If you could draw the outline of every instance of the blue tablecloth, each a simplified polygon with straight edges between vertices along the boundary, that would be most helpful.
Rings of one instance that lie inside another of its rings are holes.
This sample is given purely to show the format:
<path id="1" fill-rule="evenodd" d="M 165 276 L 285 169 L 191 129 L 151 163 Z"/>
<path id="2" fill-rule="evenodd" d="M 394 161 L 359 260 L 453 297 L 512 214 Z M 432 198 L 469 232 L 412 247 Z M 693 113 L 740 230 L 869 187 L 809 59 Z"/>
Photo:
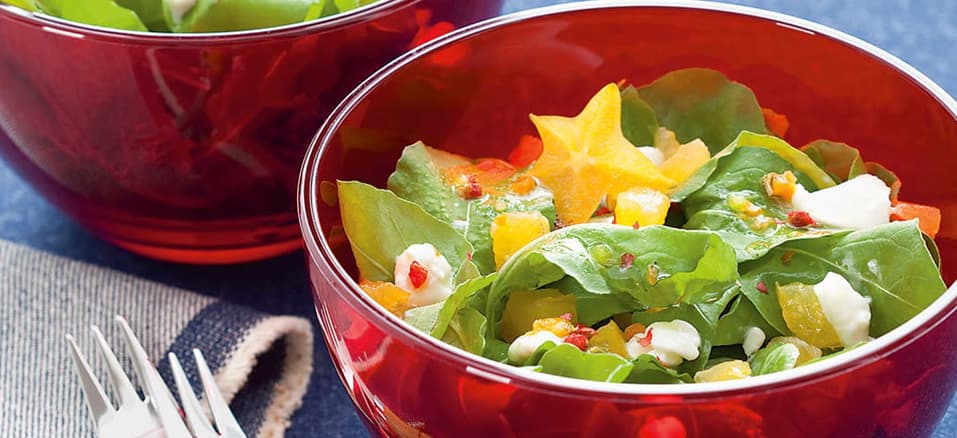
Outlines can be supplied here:
<path id="1" fill-rule="evenodd" d="M 218 297 L 268 312 L 298 314 L 315 319 L 301 254 L 294 254 L 267 261 L 232 267 L 201 267 L 177 265 L 149 260 L 124 252 L 93 237 L 44 201 L 6 166 L 0 162 L 0 238 L 21 243 L 70 257 L 114 268 L 140 276 Z M 914 65 L 953 94 L 957 95 L 957 66 L 952 61 L 957 58 L 957 2 L 928 0 L 818 0 L 803 2 L 792 0 L 742 0 L 733 2 L 783 12 L 835 27 L 884 48 Z M 316 345 L 316 367 L 304 405 L 294 418 L 288 437 L 335 436 L 364 436 L 365 432 L 340 383 L 323 345 Z M 951 408 L 934 436 L 940 438 L 957 436 L 957 402 Z M 506 12 L 564 2 L 557 0 L 507 0 Z"/>

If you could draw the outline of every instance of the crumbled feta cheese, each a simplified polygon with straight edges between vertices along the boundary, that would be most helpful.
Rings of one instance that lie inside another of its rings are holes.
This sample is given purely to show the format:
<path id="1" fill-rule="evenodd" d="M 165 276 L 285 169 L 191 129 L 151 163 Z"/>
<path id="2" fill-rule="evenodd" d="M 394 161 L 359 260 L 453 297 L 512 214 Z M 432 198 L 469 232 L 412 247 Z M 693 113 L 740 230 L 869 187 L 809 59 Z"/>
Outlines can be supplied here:
<path id="1" fill-rule="evenodd" d="M 550 341 L 557 345 L 561 344 L 563 340 L 552 332 L 544 330 L 540 330 L 527 333 L 516 338 L 509 347 L 508 352 L 508 358 L 510 362 L 518 364 L 524 364 L 535 352 L 535 351 L 545 343 Z"/>
<path id="2" fill-rule="evenodd" d="M 416 307 L 428 305 L 442 301 L 451 295 L 453 288 L 452 268 L 446 258 L 440 254 L 433 245 L 427 243 L 412 245 L 396 258 L 394 273 L 395 282 L 397 286 L 410 293 L 409 303 Z M 427 270 L 427 278 L 419 287 L 415 287 L 414 281 L 410 277 L 410 269 L 414 261 Z"/>
<path id="3" fill-rule="evenodd" d="M 792 200 L 793 210 L 807 212 L 817 223 L 827 227 L 843 229 L 864 229 L 888 223 L 890 216 L 890 189 L 882 180 L 872 175 L 864 174 L 836 186 L 809 193 L 802 185 L 797 184 Z"/>
<path id="4" fill-rule="evenodd" d="M 752 356 L 755 352 L 761 348 L 766 339 L 766 335 L 763 330 L 757 327 L 749 327 L 745 334 L 742 346 L 745 353 L 748 357 Z"/>
<path id="5" fill-rule="evenodd" d="M 665 160 L 664 154 L 658 148 L 649 146 L 643 146 L 637 148 L 640 152 L 648 158 L 656 166 L 660 166 Z"/>
<path id="6" fill-rule="evenodd" d="M 814 291 L 822 307 L 825 317 L 835 330 L 845 347 L 850 347 L 869 340 L 868 332 L 871 315 L 869 305 L 870 299 L 857 293 L 844 277 L 830 271 L 821 282 L 813 286 Z"/>
<path id="7" fill-rule="evenodd" d="M 635 335 L 626 343 L 626 348 L 630 357 L 635 358 L 643 354 L 650 354 L 656 357 L 664 366 L 673 367 L 679 365 L 685 360 L 693 360 L 698 358 L 701 344 L 701 338 L 696 328 L 684 320 L 674 320 L 670 322 L 655 322 L 648 326 L 644 332 Z"/>

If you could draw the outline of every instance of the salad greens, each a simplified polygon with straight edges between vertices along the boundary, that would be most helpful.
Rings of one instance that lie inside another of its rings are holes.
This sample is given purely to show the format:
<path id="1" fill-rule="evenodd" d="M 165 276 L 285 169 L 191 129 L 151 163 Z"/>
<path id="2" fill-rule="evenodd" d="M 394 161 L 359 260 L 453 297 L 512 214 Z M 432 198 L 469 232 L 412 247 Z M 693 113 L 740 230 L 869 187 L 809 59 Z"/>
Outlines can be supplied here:
<path id="1" fill-rule="evenodd" d="M 839 355 L 903 324 L 937 299 L 945 290 L 933 237 L 941 220 L 937 208 L 898 201 L 899 178 L 881 165 L 864 161 L 859 151 L 842 143 L 819 140 L 798 149 L 785 142 L 778 113 L 773 124 L 748 88 L 710 69 L 689 69 L 672 72 L 646 86 L 605 86 L 577 117 L 532 116 L 542 136 L 542 158 L 528 166 L 515 166 L 503 160 L 466 158 L 418 143 L 406 147 L 384 191 L 359 182 L 338 182 L 342 223 L 353 249 L 362 289 L 389 311 L 429 335 L 474 354 L 536 372 L 613 383 L 680 384 L 739 379 L 785 371 Z M 815 214 L 858 214 L 860 200 L 871 199 L 866 220 L 829 228 L 817 224 Z M 810 197 L 830 192 L 825 209 L 801 211 L 796 196 Z M 604 198 L 595 209 L 595 193 Z"/>
<path id="2" fill-rule="evenodd" d="M 349 11 L 376 1 L 372 0 L 148 0 L 0 0 L 0 4 L 5 3 L 30 11 L 37 12 L 71 21 L 123 30 L 184 33 L 197 32 L 222 32 L 266 28 L 309 21 Z"/>

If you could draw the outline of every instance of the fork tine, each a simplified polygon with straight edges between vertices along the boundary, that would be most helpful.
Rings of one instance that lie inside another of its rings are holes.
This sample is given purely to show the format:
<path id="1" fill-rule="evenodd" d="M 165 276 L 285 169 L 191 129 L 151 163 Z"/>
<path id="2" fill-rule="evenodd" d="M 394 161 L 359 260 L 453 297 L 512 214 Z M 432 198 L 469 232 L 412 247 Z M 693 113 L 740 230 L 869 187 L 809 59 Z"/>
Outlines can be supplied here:
<path id="1" fill-rule="evenodd" d="M 196 438 L 218 438 L 219 434 L 213 429 L 206 414 L 202 409 L 176 355 L 171 352 L 168 356 L 173 375 L 180 399 L 182 408 L 185 414 L 188 423 Z"/>
<path id="2" fill-rule="evenodd" d="M 156 370 L 150 362 L 147 354 L 124 318 L 120 316 L 116 316 L 115 320 L 121 328 L 132 357 L 134 365 L 144 384 L 152 405 L 168 437 L 190 437 L 189 432 L 179 414 L 178 409 L 168 389 Z"/>
<path id="3" fill-rule="evenodd" d="M 77 345 L 73 336 L 68 334 L 66 338 L 69 344 L 77 373 L 80 379 L 81 387 L 85 395 L 86 401 L 95 425 L 99 423 L 105 415 L 115 412 L 113 407 L 99 382 L 93 374 L 89 364 Z"/>
<path id="4" fill-rule="evenodd" d="M 100 330 L 96 325 L 92 325 L 91 328 L 93 332 L 101 353 L 106 361 L 111 384 L 114 390 L 118 395 L 119 403 L 120 407 L 133 403 L 141 401 L 136 391 Z"/>
<path id="5" fill-rule="evenodd" d="M 207 401 L 216 423 L 216 427 L 223 437 L 234 438 L 246 437 L 223 397 L 201 352 L 197 349 L 192 349 L 193 353 L 206 395 Z"/>

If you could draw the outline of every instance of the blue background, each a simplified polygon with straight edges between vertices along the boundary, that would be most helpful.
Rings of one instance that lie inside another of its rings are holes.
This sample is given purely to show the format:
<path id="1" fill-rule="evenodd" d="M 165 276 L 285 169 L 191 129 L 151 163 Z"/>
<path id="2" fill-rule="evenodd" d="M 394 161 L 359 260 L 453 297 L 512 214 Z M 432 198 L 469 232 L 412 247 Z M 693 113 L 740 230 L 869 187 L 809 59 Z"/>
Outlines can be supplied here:
<path id="1" fill-rule="evenodd" d="M 17 242 L 77 259 L 117 269 L 150 279 L 193 290 L 273 313 L 299 314 L 314 320 L 314 313 L 308 289 L 302 254 L 294 254 L 267 261 L 232 267 L 199 267 L 178 265 L 148 260 L 117 249 L 93 237 L 42 199 L 0 161 L 0 238 Z M 957 79 L 952 61 L 957 59 L 957 1 L 862 0 L 751 0 L 730 2 L 782 12 L 828 25 L 861 38 L 887 50 L 910 63 L 936 81 L 953 95 L 957 94 Z M 316 367 L 305 402 L 294 418 L 288 437 L 327 436 L 364 436 L 365 432 L 343 389 L 321 342 L 317 336 Z M 957 404 L 953 404 L 934 436 L 940 438 L 957 436 Z M 553 0 L 506 0 L 506 12 L 565 2 Z"/>

